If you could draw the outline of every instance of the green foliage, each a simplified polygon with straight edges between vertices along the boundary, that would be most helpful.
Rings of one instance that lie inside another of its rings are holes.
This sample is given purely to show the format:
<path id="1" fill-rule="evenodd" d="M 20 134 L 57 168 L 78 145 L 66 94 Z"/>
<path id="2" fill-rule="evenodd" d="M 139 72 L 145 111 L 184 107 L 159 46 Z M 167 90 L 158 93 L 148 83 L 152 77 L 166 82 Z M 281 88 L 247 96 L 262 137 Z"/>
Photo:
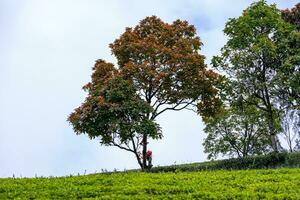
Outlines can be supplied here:
<path id="1" fill-rule="evenodd" d="M 128 80 L 125 80 L 118 76 L 113 67 L 107 71 L 109 64 L 101 60 L 98 60 L 94 68 L 95 72 L 93 76 L 93 84 L 89 84 L 84 87 L 90 94 L 86 99 L 82 106 L 78 108 L 70 115 L 69 120 L 71 121 L 75 131 L 79 134 L 84 133 L 88 133 L 89 137 L 92 138 L 101 137 L 101 144 L 109 145 L 116 140 L 120 140 L 120 143 L 124 143 L 139 133 L 147 134 L 151 138 L 156 139 L 160 137 L 160 127 L 154 121 L 150 121 L 146 118 L 144 116 L 152 110 L 149 104 L 147 103 L 138 96 Z"/>
<path id="2" fill-rule="evenodd" d="M 279 82 L 282 89 L 277 95 L 284 101 L 286 107 L 291 107 L 295 109 L 300 109 L 300 67 L 299 69 L 300 63 L 300 3 L 296 4 L 291 10 L 288 9 L 281 11 L 282 17 L 285 21 L 293 25 L 296 30 L 292 32 L 289 38 L 289 42 L 288 47 L 290 50 L 289 57 L 283 65 L 283 69 L 279 72 L 278 77 Z"/>
<path id="3" fill-rule="evenodd" d="M 260 170 L 226 171 L 222 170 L 216 171 L 190 172 L 162 173 L 142 173 L 138 172 L 124 173 L 100 174 L 84 176 L 53 178 L 48 178 L 0 179 L 0 199 L 300 199 L 300 193 L 299 181 L 300 177 L 300 169 L 283 169 L 272 170 Z"/>
<path id="4" fill-rule="evenodd" d="M 298 41 L 299 35 L 291 24 L 284 21 L 281 16 L 281 12 L 277 9 L 275 5 L 268 5 L 265 0 L 261 0 L 252 4 L 246 9 L 240 17 L 231 19 L 226 24 L 224 31 L 225 35 L 228 36 L 228 40 L 221 51 L 221 55 L 213 58 L 212 62 L 214 67 L 218 69 L 228 77 L 233 84 L 234 94 L 241 97 L 249 104 L 256 106 L 267 117 L 268 131 L 266 133 L 270 138 L 270 144 L 274 151 L 279 151 L 279 145 L 276 136 L 281 131 L 280 122 L 280 106 L 293 103 L 298 100 L 299 90 L 299 68 L 295 61 L 299 54 L 299 49 L 294 41 Z"/>
<path id="5" fill-rule="evenodd" d="M 258 109 L 255 105 L 251 104 L 244 99 L 248 97 L 241 94 L 238 90 L 237 81 L 231 80 L 223 76 L 218 86 L 220 99 L 222 101 L 222 105 L 220 108 L 218 113 L 206 119 L 205 124 L 206 126 L 204 130 L 207 135 L 203 144 L 205 153 L 208 153 L 208 159 L 217 158 L 219 154 L 233 157 L 237 156 L 242 157 L 253 155 L 259 155 L 270 151 L 270 147 L 269 145 L 270 141 L 267 135 L 268 129 L 267 122 L 265 114 Z"/>

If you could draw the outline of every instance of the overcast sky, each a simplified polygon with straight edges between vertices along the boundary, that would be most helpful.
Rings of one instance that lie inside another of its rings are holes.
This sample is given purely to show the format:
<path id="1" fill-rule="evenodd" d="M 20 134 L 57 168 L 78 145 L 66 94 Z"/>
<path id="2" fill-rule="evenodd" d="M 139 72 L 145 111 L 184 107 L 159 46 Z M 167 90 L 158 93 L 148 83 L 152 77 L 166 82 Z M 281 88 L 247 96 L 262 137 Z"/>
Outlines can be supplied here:
<path id="1" fill-rule="evenodd" d="M 134 156 L 113 147 L 102 147 L 97 140 L 91 141 L 86 135 L 76 136 L 66 119 L 73 109 L 80 105 L 86 94 L 81 90 L 82 86 L 90 80 L 91 69 L 95 61 L 100 58 L 115 63 L 115 59 L 111 54 L 108 44 L 112 42 L 129 26 L 133 26 L 146 16 L 156 15 L 166 22 L 171 22 L 177 19 L 186 20 L 190 23 L 195 25 L 204 45 L 201 53 L 207 57 L 206 63 L 209 64 L 211 56 L 218 54 L 219 50 L 225 43 L 226 39 L 223 35 L 222 30 L 228 18 L 238 16 L 253 0 L 157 0 L 146 1 L 138 0 L 109 0 L 0 0 L 0 177 L 23 176 L 57 176 L 81 173 L 93 173 L 102 169 L 112 170 L 115 168 L 119 170 L 134 168 L 138 168 Z M 153 151 L 153 165 L 167 165 L 177 163 L 197 162 L 206 160 L 202 145 L 204 134 L 201 118 L 190 111 L 185 111 L 178 113 L 173 112 L 168 113 L 159 118 L 165 137 L 159 141 L 152 141 L 149 148 Z M 279 8 L 289 8 L 296 4 L 299 0 L 269 0 L 268 3 L 276 3 Z"/>

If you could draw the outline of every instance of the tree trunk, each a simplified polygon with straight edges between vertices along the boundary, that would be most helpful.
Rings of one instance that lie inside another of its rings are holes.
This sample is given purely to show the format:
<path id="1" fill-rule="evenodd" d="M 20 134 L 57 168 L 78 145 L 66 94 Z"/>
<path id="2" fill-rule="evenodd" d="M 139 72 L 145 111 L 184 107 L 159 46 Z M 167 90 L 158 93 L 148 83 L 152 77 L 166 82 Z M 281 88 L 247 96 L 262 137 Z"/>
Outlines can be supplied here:
<path id="1" fill-rule="evenodd" d="M 138 152 L 135 152 L 135 155 L 139 165 L 143 171 L 143 164 L 139 155 Z"/>
<path id="2" fill-rule="evenodd" d="M 276 136 L 276 132 L 274 123 L 274 119 L 272 105 L 271 103 L 268 88 L 267 90 L 266 85 L 264 89 L 265 93 L 265 102 L 267 111 L 268 121 L 269 131 L 270 135 L 271 145 L 274 151 L 277 152 L 278 152 L 278 148 Z"/>
<path id="3" fill-rule="evenodd" d="M 287 121 L 286 128 L 285 127 L 286 135 L 287 140 L 286 138 L 289 147 L 289 151 L 292 152 L 293 152 L 292 143 L 292 138 L 290 130 L 290 121 Z"/>
<path id="4" fill-rule="evenodd" d="M 133 152 L 135 155 L 138 163 L 142 170 L 143 168 L 143 164 L 141 159 L 141 155 L 140 155 L 136 145 L 140 145 L 138 144 L 136 144 L 133 137 L 131 139 L 133 147 Z"/>
<path id="5" fill-rule="evenodd" d="M 276 136 L 276 133 L 274 125 L 273 115 L 272 108 L 269 108 L 268 111 L 269 112 L 268 115 L 268 123 L 270 134 L 271 143 L 272 147 L 275 152 L 278 152 L 278 148 Z"/>
<path id="6" fill-rule="evenodd" d="M 266 57 L 263 53 L 263 60 L 262 58 L 263 68 L 263 72 L 262 70 L 263 76 L 263 81 L 262 79 L 263 84 L 263 88 L 262 92 L 263 96 L 263 100 L 266 107 L 266 109 L 268 120 L 269 133 L 272 147 L 275 152 L 278 152 L 278 149 L 276 137 L 276 133 L 273 116 L 273 111 L 270 97 L 269 92 L 267 85 L 266 70 L 268 64 L 266 61 Z"/>
<path id="7" fill-rule="evenodd" d="M 278 152 L 278 147 L 276 137 L 276 135 L 272 134 L 270 137 L 273 150 L 276 152 Z"/>
<path id="8" fill-rule="evenodd" d="M 143 165 L 142 170 L 145 171 L 150 170 L 148 169 L 152 166 L 148 165 L 147 164 L 147 145 L 148 143 L 147 138 L 147 134 L 145 133 L 143 133 L 142 144 L 142 163 Z M 149 95 L 146 95 L 146 99 L 147 103 L 151 106 L 151 100 L 152 96 L 151 91 L 152 93 L 151 81 L 149 81 L 149 91 L 145 93 Z M 151 112 L 147 113 L 146 118 L 149 119 L 150 119 L 150 113 Z"/>
<path id="9" fill-rule="evenodd" d="M 146 157 L 147 153 L 147 135 L 145 134 L 144 133 L 142 143 L 143 147 L 142 152 L 142 162 L 143 166 L 142 169 L 143 171 L 147 170 L 148 166 L 147 165 L 147 161 Z"/>

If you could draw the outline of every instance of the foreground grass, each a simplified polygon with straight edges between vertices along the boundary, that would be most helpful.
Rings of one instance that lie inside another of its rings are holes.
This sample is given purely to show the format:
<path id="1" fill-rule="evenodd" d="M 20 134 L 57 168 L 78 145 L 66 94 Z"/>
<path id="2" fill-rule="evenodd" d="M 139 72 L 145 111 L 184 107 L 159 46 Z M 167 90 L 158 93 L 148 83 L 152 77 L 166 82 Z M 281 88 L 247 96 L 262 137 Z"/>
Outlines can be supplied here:
<path id="1" fill-rule="evenodd" d="M 197 198 L 212 199 L 230 199 L 234 198 L 245 199 L 260 199 L 264 198 L 273 199 L 300 199 L 300 169 L 294 169 L 283 168 L 279 169 L 255 170 L 224 171 L 226 170 L 192 172 L 162 173 L 147 173 L 135 172 L 123 173 L 101 174 L 71 177 L 49 178 L 33 178 L 11 179 L 13 178 L 0 179 L 0 199 L 98 199 L 193 199 Z"/>

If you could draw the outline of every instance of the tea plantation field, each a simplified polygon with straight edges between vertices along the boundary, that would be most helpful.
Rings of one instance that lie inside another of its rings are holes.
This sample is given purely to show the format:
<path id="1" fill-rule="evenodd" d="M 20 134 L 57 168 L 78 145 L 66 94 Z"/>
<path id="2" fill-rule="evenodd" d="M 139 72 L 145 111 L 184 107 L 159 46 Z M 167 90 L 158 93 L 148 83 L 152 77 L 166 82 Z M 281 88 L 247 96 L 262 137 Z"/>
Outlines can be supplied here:
<path id="1" fill-rule="evenodd" d="M 300 168 L 282 168 L 280 169 L 250 170 L 221 170 L 211 171 L 189 172 L 152 173 L 132 172 L 116 173 L 54 178 L 20 178 L 14 179 L 10 178 L 0 179 L 0 199 L 230 199 L 234 198 L 243 199 L 260 199 L 264 198 L 271 199 L 300 199 Z"/>

